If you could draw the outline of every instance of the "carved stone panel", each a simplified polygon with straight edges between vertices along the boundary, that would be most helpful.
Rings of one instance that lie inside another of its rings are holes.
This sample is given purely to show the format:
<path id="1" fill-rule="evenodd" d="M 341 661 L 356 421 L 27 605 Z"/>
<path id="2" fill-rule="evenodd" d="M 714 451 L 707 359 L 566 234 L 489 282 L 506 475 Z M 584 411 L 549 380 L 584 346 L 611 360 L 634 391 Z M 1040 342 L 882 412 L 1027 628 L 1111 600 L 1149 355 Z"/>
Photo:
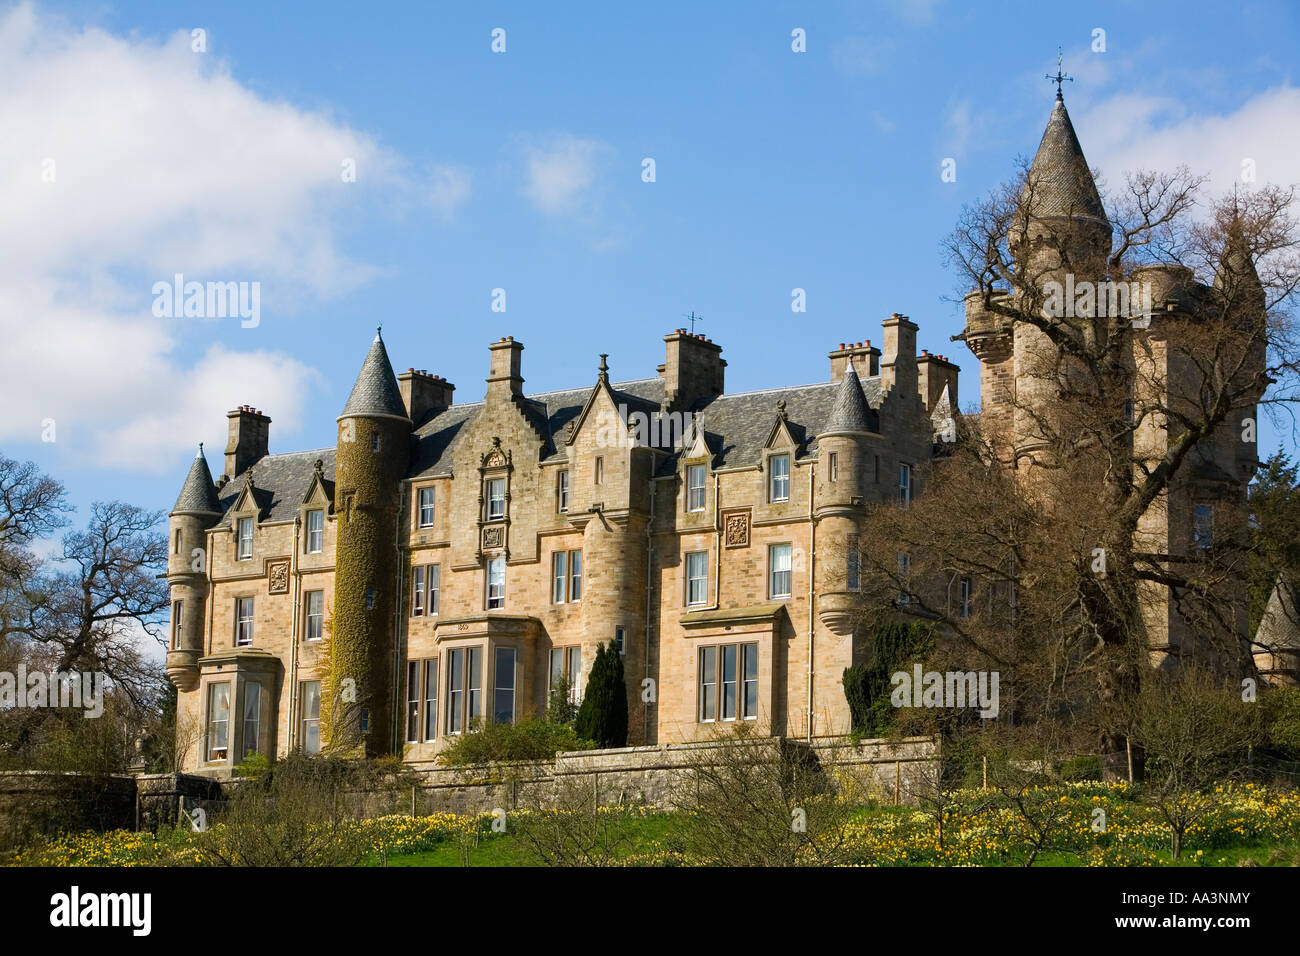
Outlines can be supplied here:
<path id="1" fill-rule="evenodd" d="M 504 543 L 503 526 L 497 525 L 483 527 L 482 538 L 482 549 L 494 549 L 503 547 Z"/>
<path id="2" fill-rule="evenodd" d="M 275 561 L 268 564 L 268 592 L 272 594 L 284 594 L 289 592 L 289 561 Z"/>
<path id="3" fill-rule="evenodd" d="M 748 511 L 726 514 L 724 521 L 724 537 L 725 547 L 730 548 L 748 547 L 750 542 L 750 515 Z"/>

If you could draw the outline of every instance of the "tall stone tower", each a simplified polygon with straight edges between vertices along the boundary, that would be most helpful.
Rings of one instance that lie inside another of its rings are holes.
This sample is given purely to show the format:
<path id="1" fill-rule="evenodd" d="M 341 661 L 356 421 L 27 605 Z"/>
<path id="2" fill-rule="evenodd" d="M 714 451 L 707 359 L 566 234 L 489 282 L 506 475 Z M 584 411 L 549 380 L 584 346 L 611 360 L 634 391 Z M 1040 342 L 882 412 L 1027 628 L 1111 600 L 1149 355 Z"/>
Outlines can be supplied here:
<path id="1" fill-rule="evenodd" d="M 1009 237 L 1010 250 L 1025 288 L 1041 289 L 1053 282 L 1070 287 L 1081 281 L 1097 282 L 1105 279 L 1112 238 L 1109 220 L 1059 90 L 1051 115 L 1029 171 Z M 1071 371 L 1045 332 L 1025 322 L 1014 322 L 985 307 L 977 291 L 966 296 L 966 342 L 981 363 L 982 414 L 993 437 L 1016 462 L 1036 460 L 1046 453 L 1057 393 L 1068 384 Z M 1093 320 L 1104 325 L 1104 316 Z"/>
<path id="2" fill-rule="evenodd" d="M 818 507 L 816 512 L 817 534 L 824 544 L 817 549 L 826 556 L 816 565 L 820 620 L 835 634 L 843 636 L 852 633 L 855 610 L 859 602 L 855 583 L 849 580 L 853 573 L 851 562 L 856 560 L 856 537 L 864 516 L 868 482 L 867 463 L 873 460 L 873 446 L 879 446 L 879 428 L 873 426 L 873 413 L 867 402 L 856 370 L 851 362 L 846 364 L 826 426 L 817 437 L 819 463 L 816 492 Z"/>
<path id="3" fill-rule="evenodd" d="M 411 424 L 382 339 L 377 333 L 338 422 L 335 494 L 337 537 L 334 601 L 329 632 L 329 671 L 322 693 L 322 716 L 328 746 L 341 752 L 362 751 L 368 757 L 392 752 L 394 748 L 393 688 L 395 664 L 393 655 L 398 572 L 397 537 L 401 514 L 400 484 L 409 464 Z"/>
<path id="4" fill-rule="evenodd" d="M 221 508 L 201 443 L 169 519 L 170 544 L 167 573 L 172 605 L 172 631 L 166 662 L 166 676 L 179 690 L 189 691 L 197 688 L 199 677 L 198 661 L 203 652 L 205 611 L 208 595 L 206 531 L 221 517 Z"/>

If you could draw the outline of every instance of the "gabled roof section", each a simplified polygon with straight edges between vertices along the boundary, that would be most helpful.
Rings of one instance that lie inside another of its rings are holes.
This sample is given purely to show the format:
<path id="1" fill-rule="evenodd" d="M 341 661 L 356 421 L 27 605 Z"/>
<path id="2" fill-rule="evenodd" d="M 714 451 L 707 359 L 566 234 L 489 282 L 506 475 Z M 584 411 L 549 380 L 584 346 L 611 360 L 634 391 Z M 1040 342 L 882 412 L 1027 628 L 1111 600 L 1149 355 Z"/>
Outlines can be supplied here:
<path id="1" fill-rule="evenodd" d="M 957 411 L 953 406 L 950 395 L 949 386 L 945 383 L 944 388 L 937 402 L 931 415 L 931 422 L 936 442 L 951 443 L 956 441 L 957 433 Z"/>
<path id="2" fill-rule="evenodd" d="M 378 330 L 348 400 L 339 418 L 350 417 L 383 417 L 408 419 L 408 415 L 380 333 Z"/>
<path id="3" fill-rule="evenodd" d="M 454 446 L 464 426 L 485 407 L 483 402 L 452 405 L 414 430 L 411 467 L 408 478 L 427 478 L 450 474 Z M 543 461 L 562 461 L 566 459 L 566 428 L 575 422 L 593 396 L 593 385 L 542 393 L 515 399 L 521 409 L 544 437 Z M 656 377 L 609 385 L 616 406 L 626 406 L 629 411 L 658 412 L 663 398 L 663 380 Z"/>
<path id="4" fill-rule="evenodd" d="M 219 516 L 222 512 L 215 486 L 200 443 L 198 451 L 192 464 L 171 514 L 187 514 Z"/>
<path id="5" fill-rule="evenodd" d="M 820 435 L 845 434 L 859 434 L 871 431 L 871 413 L 858 376 L 852 362 L 848 363 L 836 394 L 835 401 L 828 420 Z"/>
<path id="6" fill-rule="evenodd" d="M 316 479 L 315 461 L 322 461 L 321 480 L 328 496 L 332 500 L 335 469 L 336 449 L 327 448 L 286 454 L 268 455 L 258 461 L 254 467 L 254 500 L 257 505 L 261 521 L 293 521 Z M 245 492 L 245 481 L 230 481 L 220 492 L 221 507 L 224 514 L 219 526 L 229 526 L 231 511 Z"/>
<path id="7" fill-rule="evenodd" d="M 334 496 L 334 481 L 325 478 L 324 471 L 324 458 L 317 458 L 313 464 L 313 473 L 303 494 L 300 504 L 305 505 L 309 504 L 318 491 L 331 509 Z"/>
<path id="8" fill-rule="evenodd" d="M 1106 222 L 1107 217 L 1095 183 L 1062 98 L 1058 92 L 1051 115 L 1029 172 L 1034 198 L 1033 218 L 1061 217 L 1090 218 Z"/>

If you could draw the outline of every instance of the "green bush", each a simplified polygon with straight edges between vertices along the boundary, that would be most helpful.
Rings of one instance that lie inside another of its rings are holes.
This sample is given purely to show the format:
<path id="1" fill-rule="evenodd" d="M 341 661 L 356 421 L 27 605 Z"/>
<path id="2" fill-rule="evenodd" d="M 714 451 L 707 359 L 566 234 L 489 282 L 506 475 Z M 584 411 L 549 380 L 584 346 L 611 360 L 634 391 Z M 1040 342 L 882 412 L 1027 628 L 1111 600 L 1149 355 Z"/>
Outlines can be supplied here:
<path id="1" fill-rule="evenodd" d="M 553 759 L 557 752 L 590 749 L 595 746 L 591 741 L 580 738 L 573 729 L 541 720 L 529 720 L 513 724 L 490 724 L 477 727 L 455 739 L 453 743 L 441 752 L 439 758 L 443 763 L 454 766 L 464 766 L 502 761 Z"/>
<path id="2" fill-rule="evenodd" d="M 896 712 L 890 700 L 892 674 L 899 670 L 910 670 L 912 664 L 921 661 L 933 648 L 932 628 L 920 622 L 905 623 L 897 622 L 884 625 L 873 634 L 873 652 L 869 660 L 845 669 L 842 682 L 849 705 L 854 733 L 873 737 L 886 735 L 894 722 Z"/>
<path id="3" fill-rule="evenodd" d="M 598 644 L 596 657 L 589 675 L 586 691 L 575 721 L 575 731 L 583 738 L 592 740 L 600 748 L 626 747 L 628 727 L 627 692 L 622 657 L 613 641 L 608 644 Z"/>

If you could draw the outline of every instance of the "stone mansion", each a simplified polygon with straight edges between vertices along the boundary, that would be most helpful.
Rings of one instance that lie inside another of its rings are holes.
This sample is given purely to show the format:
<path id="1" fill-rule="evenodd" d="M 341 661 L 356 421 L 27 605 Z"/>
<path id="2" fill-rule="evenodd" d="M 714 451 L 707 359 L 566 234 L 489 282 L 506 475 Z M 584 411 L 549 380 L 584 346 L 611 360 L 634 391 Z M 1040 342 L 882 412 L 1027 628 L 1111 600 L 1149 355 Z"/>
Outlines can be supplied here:
<path id="1" fill-rule="evenodd" d="M 655 376 L 614 383 L 604 358 L 587 386 L 529 395 L 524 391 L 523 344 L 508 336 L 490 344 L 486 392 L 479 401 L 455 403 L 450 381 L 413 368 L 395 376 L 383 339 L 376 335 L 338 422 L 335 447 L 271 455 L 268 416 L 248 405 L 231 411 L 222 475 L 215 483 L 200 447 L 170 518 L 171 641 L 165 670 L 179 690 L 179 724 L 192 729 L 181 763 L 184 770 L 223 775 L 249 753 L 314 752 L 345 728 L 366 752 L 424 762 L 477 722 L 510 722 L 542 714 L 554 682 L 565 679 L 579 696 L 598 645 L 613 641 L 622 655 L 629 703 L 629 745 L 695 740 L 724 722 L 754 720 L 778 735 L 847 733 L 851 719 L 840 675 L 854 662 L 852 538 L 863 532 L 868 505 L 911 498 L 915 473 L 955 437 L 959 367 L 942 355 L 917 350 L 917 324 L 896 313 L 885 320 L 880 345 L 849 341 L 830 351 L 826 381 L 727 395 L 721 345 L 679 328 L 664 337 L 664 358 Z M 1012 405 L 1023 349 L 1016 333 L 971 306 L 964 339 L 981 363 L 982 416 L 1014 433 Z M 1067 217 L 1097 219 L 1105 213 L 1059 97 L 1034 163 Z M 1225 462 L 1231 494 L 1243 493 L 1248 477 L 1236 460 Z"/>

